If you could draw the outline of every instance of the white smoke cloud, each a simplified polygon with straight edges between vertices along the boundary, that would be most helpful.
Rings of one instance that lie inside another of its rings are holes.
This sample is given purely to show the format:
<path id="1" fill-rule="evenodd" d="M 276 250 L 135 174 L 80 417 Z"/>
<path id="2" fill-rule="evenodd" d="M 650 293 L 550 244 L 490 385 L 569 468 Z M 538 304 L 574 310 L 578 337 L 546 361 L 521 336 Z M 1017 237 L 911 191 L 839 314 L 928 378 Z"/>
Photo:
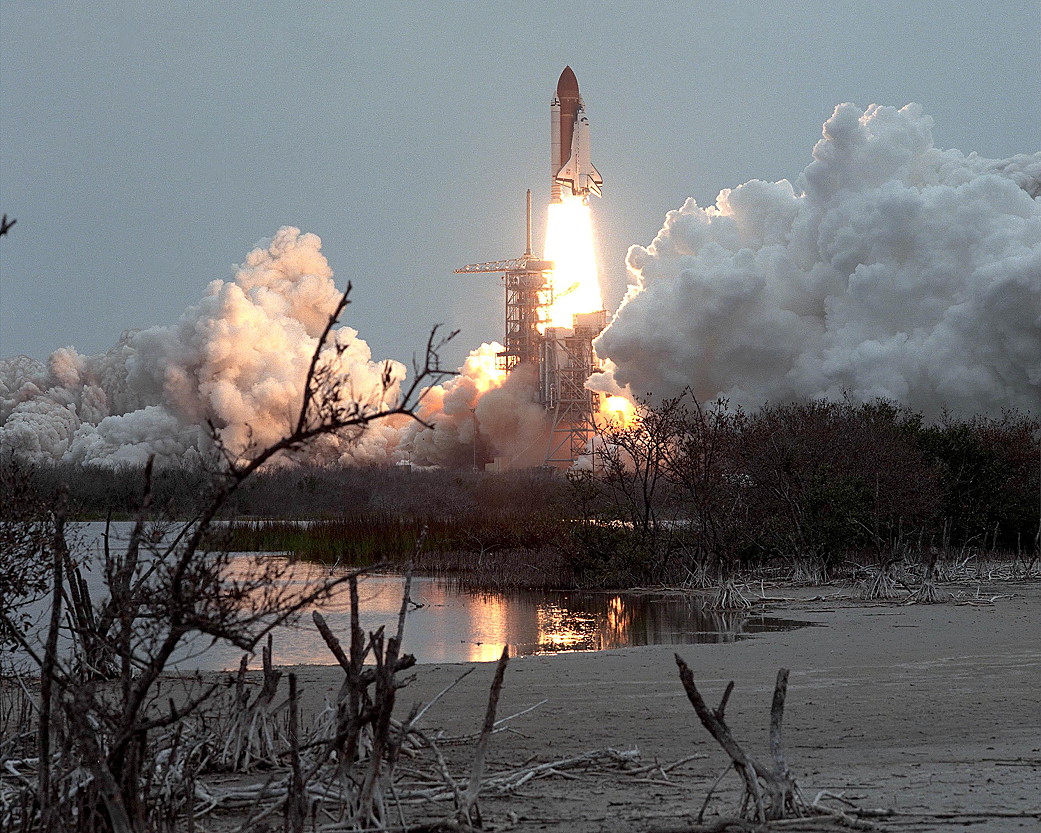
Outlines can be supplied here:
<path id="1" fill-rule="evenodd" d="M 595 346 L 613 365 L 605 376 L 590 381 L 596 389 L 670 396 L 689 386 L 702 401 L 721 396 L 746 406 L 811 397 L 890 398 L 935 415 L 943 406 L 964 413 L 991 413 L 1010 406 L 1041 412 L 1041 200 L 1041 152 L 995 161 L 932 146 L 932 120 L 914 103 L 900 109 L 872 106 L 866 112 L 845 103 L 836 108 L 813 152 L 814 160 L 795 183 L 752 181 L 720 194 L 714 207 L 700 208 L 693 199 L 667 215 L 664 226 L 649 246 L 632 246 L 626 259 L 633 282 L 614 318 Z"/>
<path id="2" fill-rule="evenodd" d="M 226 447 L 235 451 L 276 442 L 288 430 L 300 404 L 304 378 L 321 333 L 340 296 L 317 237 L 287 226 L 248 255 L 232 281 L 212 281 L 202 299 L 183 313 L 176 324 L 123 334 L 115 348 L 100 356 L 82 356 L 69 346 L 53 352 L 46 364 L 23 357 L 0 361 L 0 451 L 34 461 L 64 461 L 99 466 L 143 465 L 151 455 L 161 465 L 197 465 L 211 444 L 206 421 L 215 424 Z M 404 417 L 380 421 L 349 437 L 321 437 L 311 444 L 307 459 L 340 464 L 389 464 L 405 458 L 418 465 L 470 466 L 474 455 L 474 429 L 478 426 L 478 457 L 482 461 L 502 454 L 513 465 L 537 464 L 547 428 L 543 410 L 534 402 L 535 380 L 521 371 L 508 378 L 495 367 L 500 344 L 485 344 L 471 353 L 457 376 L 426 391 L 418 416 L 436 426 L 432 431 Z M 372 362 L 369 347 L 350 326 L 333 330 L 330 344 L 342 350 L 337 360 L 339 372 L 351 380 L 346 395 L 353 400 L 388 405 L 398 399 L 405 366 L 391 362 L 394 384 L 389 392 L 382 389 L 383 362 Z"/>
<path id="3" fill-rule="evenodd" d="M 83 357 L 70 347 L 53 352 L 46 365 L 21 357 L 0 362 L 0 451 L 35 460 L 64 460 L 97 465 L 141 464 L 152 454 L 159 463 L 196 463 L 207 444 L 206 420 L 213 422 L 227 448 L 237 451 L 274 442 L 286 432 L 300 403 L 304 380 L 320 334 L 340 298 L 318 237 L 287 226 L 249 254 L 231 282 L 213 281 L 199 303 L 185 311 L 175 325 L 125 333 L 117 346 L 102 356 Z M 381 383 L 385 362 L 373 362 L 368 345 L 348 326 L 332 332 L 330 342 L 341 350 L 337 370 L 351 380 L 346 396 L 380 406 L 396 402 L 405 367 L 391 361 L 392 387 L 385 392 Z M 315 451 L 329 461 L 385 462 L 392 453 L 399 433 L 391 426 L 379 426 L 357 438 L 325 438 Z"/>
<path id="4" fill-rule="evenodd" d="M 417 415 L 434 427 L 429 429 L 414 421 L 404 430 L 399 453 L 415 465 L 464 468 L 473 465 L 476 444 L 478 465 L 495 457 L 503 457 L 508 468 L 538 465 L 544 459 L 549 427 L 545 411 L 535 400 L 537 381 L 534 368 L 522 367 L 507 375 L 496 367 L 497 357 L 504 349 L 500 343 L 485 343 L 470 353 L 457 375 L 427 391 Z"/>

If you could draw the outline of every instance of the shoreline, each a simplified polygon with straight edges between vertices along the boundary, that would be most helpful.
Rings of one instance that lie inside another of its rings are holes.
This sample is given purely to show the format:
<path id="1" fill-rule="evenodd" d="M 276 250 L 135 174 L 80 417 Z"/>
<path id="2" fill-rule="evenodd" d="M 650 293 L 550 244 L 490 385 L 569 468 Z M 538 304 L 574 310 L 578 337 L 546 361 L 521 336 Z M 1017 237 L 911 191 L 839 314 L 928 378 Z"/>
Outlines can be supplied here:
<path id="1" fill-rule="evenodd" d="M 715 706 L 730 680 L 736 684 L 725 715 L 736 740 L 752 756 L 767 762 L 770 706 L 778 668 L 790 669 L 784 724 L 786 759 L 807 803 L 825 792 L 862 809 L 890 814 L 869 819 L 881 831 L 942 831 L 964 826 L 987 833 L 1041 830 L 1041 580 L 944 583 L 944 591 L 961 591 L 962 601 L 930 605 L 856 600 L 825 587 L 787 587 L 754 613 L 806 621 L 813 626 L 756 633 L 748 639 L 519 656 L 510 658 L 496 716 L 513 720 L 489 742 L 486 777 L 506 784 L 507 774 L 539 769 L 539 776 L 503 792 L 490 787 L 480 798 L 481 813 L 489 829 L 589 833 L 689 831 L 716 778 L 726 771 L 707 808 L 706 825 L 737 814 L 741 785 L 723 751 L 699 723 L 680 682 L 674 655 L 683 657 L 708 705 Z M 417 665 L 399 675 L 410 682 L 398 691 L 394 714 L 401 721 L 414 705 L 427 703 L 458 681 L 425 715 L 419 727 L 439 741 L 451 775 L 465 782 L 487 703 L 495 662 L 427 662 L 419 655 Z M 296 676 L 302 725 L 305 729 L 335 700 L 344 678 L 339 665 L 282 665 L 278 702 L 284 699 L 289 672 Z M 211 773 L 206 780 L 217 788 L 256 785 L 267 776 L 260 771 L 239 775 Z M 450 801 L 415 806 L 411 820 L 433 822 L 451 815 Z M 229 680 L 228 671 L 169 673 L 189 686 Z M 214 831 L 231 831 L 242 823 L 236 810 L 228 808 L 211 817 Z M 249 671 L 245 682 L 251 687 L 260 682 L 260 671 Z M 784 830 L 839 829 L 785 824 Z M 404 651 L 409 652 L 409 629 L 406 625 Z"/>
<path id="2" fill-rule="evenodd" d="M 827 626 L 766 633 L 735 642 L 642 647 L 518 657 L 509 661 L 498 716 L 521 712 L 543 699 L 548 702 L 509 723 L 512 731 L 494 736 L 488 754 L 491 768 L 516 765 L 525 760 L 550 761 L 599 749 L 639 749 L 641 762 L 668 764 L 695 754 L 699 757 L 648 784 L 629 778 L 547 778 L 518 794 L 482 798 L 484 818 L 501 822 L 516 817 L 518 828 L 576 833 L 635 829 L 656 819 L 690 820 L 727 759 L 697 720 L 678 679 L 673 652 L 686 659 L 708 703 L 716 703 L 728 681 L 737 683 L 727 711 L 728 723 L 749 754 L 765 756 L 771 694 L 778 667 L 791 669 L 784 729 L 789 765 L 809 801 L 822 789 L 843 795 L 861 807 L 934 814 L 1038 812 L 1039 817 L 972 817 L 974 831 L 1036 830 L 1041 814 L 1037 789 L 1041 772 L 1041 581 L 984 583 L 980 602 L 929 605 L 799 600 L 771 603 L 768 615 L 786 614 Z M 470 735 L 480 727 L 493 667 L 491 663 L 423 663 L 419 656 L 414 681 L 398 693 L 398 711 L 429 700 L 471 666 L 477 668 L 432 708 L 423 723 L 450 736 Z M 335 666 L 285 666 L 297 675 L 305 713 L 316 714 L 338 689 L 342 672 Z M 705 819 L 736 810 L 737 778 L 724 778 Z M 949 829 L 950 821 L 915 817 L 915 831 Z M 887 829 L 899 830 L 903 816 L 884 821 Z"/>

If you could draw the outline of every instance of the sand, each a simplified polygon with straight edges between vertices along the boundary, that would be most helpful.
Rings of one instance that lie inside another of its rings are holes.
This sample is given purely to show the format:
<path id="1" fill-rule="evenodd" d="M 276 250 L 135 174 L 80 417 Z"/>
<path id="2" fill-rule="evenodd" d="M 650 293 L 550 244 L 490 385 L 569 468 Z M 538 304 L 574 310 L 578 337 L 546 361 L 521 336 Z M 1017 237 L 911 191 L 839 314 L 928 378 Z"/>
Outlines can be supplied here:
<path id="1" fill-rule="evenodd" d="M 810 598 L 815 594 L 839 594 L 842 588 L 767 591 L 795 599 L 770 604 L 770 613 L 815 622 L 819 627 L 763 634 L 733 643 L 677 646 L 709 703 L 715 705 L 729 679 L 737 684 L 726 713 L 731 728 L 750 753 L 766 757 L 770 700 L 778 667 L 791 669 L 785 721 L 788 761 L 807 798 L 825 790 L 841 794 L 861 807 L 891 809 L 903 814 L 882 823 L 886 829 L 918 831 L 964 829 L 992 832 L 1041 829 L 1041 582 L 946 586 L 946 590 L 1006 596 L 987 603 L 906 606 Z M 697 720 L 679 682 L 672 646 L 515 658 L 508 669 L 499 715 L 511 714 L 546 698 L 546 704 L 511 723 L 516 732 L 494 735 L 488 758 L 493 769 L 527 761 L 550 761 L 600 748 L 639 749 L 642 761 L 669 763 L 694 754 L 701 756 L 667 775 L 651 772 L 643 782 L 621 772 L 548 778 L 527 784 L 517 795 L 482 799 L 485 821 L 519 830 L 608 831 L 675 829 L 697 813 L 709 785 L 728 761 Z M 483 664 L 433 708 L 423 723 L 453 735 L 476 732 L 482 718 L 493 665 Z M 431 698 L 468 666 L 419 664 L 415 681 L 399 694 L 401 706 Z M 339 669 L 308 666 L 295 669 L 313 708 L 339 687 Z M 730 773 L 711 804 L 705 820 L 734 813 L 739 781 Z M 1036 812 L 1035 817 L 994 817 L 985 814 Z M 451 747 L 460 768 L 466 749 Z"/>

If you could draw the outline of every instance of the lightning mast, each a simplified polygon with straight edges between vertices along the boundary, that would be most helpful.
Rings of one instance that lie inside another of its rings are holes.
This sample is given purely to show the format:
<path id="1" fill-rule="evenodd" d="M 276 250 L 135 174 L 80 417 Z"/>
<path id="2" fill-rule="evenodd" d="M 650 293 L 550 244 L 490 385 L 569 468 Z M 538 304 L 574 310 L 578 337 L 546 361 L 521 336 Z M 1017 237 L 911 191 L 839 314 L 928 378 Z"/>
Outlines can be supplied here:
<path id="1" fill-rule="evenodd" d="M 531 217 L 531 189 L 527 192 L 526 213 L 526 246 L 524 254 L 520 258 L 470 264 L 454 271 L 463 274 L 486 273 L 500 273 L 505 287 L 505 349 L 498 357 L 498 367 L 508 372 L 521 363 L 539 365 L 542 332 L 548 319 L 547 310 L 554 300 L 549 276 L 554 264 L 535 255 L 532 250 Z"/>

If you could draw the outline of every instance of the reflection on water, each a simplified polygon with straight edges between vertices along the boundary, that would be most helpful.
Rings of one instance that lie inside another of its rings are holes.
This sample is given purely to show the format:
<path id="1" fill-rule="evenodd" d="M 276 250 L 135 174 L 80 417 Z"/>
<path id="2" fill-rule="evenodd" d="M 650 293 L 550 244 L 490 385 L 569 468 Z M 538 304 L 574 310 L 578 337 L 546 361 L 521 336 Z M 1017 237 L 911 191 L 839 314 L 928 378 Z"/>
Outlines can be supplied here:
<path id="1" fill-rule="evenodd" d="M 700 596 L 677 594 L 534 593 L 515 592 L 509 595 L 509 605 L 518 611 L 508 638 L 512 653 L 521 654 L 542 654 L 566 651 L 595 651 L 615 648 L 646 645 L 732 642 L 758 632 L 787 630 L 803 626 L 809 623 L 731 612 L 722 613 L 705 609 L 705 599 Z M 496 603 L 498 597 L 486 594 L 474 594 L 469 597 L 476 604 Z"/>
<path id="2" fill-rule="evenodd" d="M 423 663 L 490 661 L 497 659 L 505 643 L 513 655 L 547 654 L 568 651 L 594 651 L 631 646 L 731 642 L 759 632 L 795 629 L 810 624 L 757 615 L 706 611 L 704 597 L 688 594 L 619 594 L 580 592 L 514 591 L 507 593 L 473 593 L 449 582 L 429 577 L 414 577 L 410 596 L 413 602 L 407 617 L 404 649 Z M 389 634 L 396 629 L 403 584 L 401 576 L 364 576 L 359 583 L 361 626 L 368 632 L 385 625 Z M 274 633 L 274 660 L 276 664 L 336 664 L 316 629 L 308 609 L 297 625 L 280 627 Z M 186 645 L 175 657 L 179 668 L 205 670 L 236 669 L 242 652 L 198 638 Z M 318 608 L 345 645 L 349 638 L 349 593 L 345 584 L 341 592 Z M 328 567 L 298 561 L 285 576 L 287 588 L 327 574 Z M 101 524 L 82 524 L 79 531 L 86 545 L 81 552 L 100 547 Z M 92 569 L 86 575 L 95 602 L 101 598 L 101 570 Z M 248 568 L 257 556 L 244 555 L 232 565 L 232 574 Z M 43 604 L 36 612 L 39 622 L 47 620 Z M 279 556 L 261 556 L 283 563 Z"/>
<path id="3" fill-rule="evenodd" d="M 423 663 L 497 660 L 504 644 L 509 644 L 511 655 L 548 654 L 569 651 L 596 651 L 630 646 L 733 642 L 759 632 L 796 629 L 810 623 L 732 612 L 722 613 L 706 610 L 704 597 L 684 594 L 615 594 L 576 592 L 512 591 L 507 594 L 467 592 L 447 582 L 429 577 L 414 577 L 410 597 L 419 607 L 410 610 L 406 622 L 405 649 Z M 370 576 L 360 581 L 361 625 L 368 631 L 385 624 L 388 632 L 395 628 L 403 588 L 400 576 Z M 275 662 L 283 664 L 332 664 L 336 663 L 308 618 L 295 628 L 281 630 L 275 637 Z M 322 607 L 322 614 L 336 633 L 345 635 L 350 623 L 345 591 L 337 600 Z M 230 656 L 213 667 L 234 667 L 238 655 Z"/>

